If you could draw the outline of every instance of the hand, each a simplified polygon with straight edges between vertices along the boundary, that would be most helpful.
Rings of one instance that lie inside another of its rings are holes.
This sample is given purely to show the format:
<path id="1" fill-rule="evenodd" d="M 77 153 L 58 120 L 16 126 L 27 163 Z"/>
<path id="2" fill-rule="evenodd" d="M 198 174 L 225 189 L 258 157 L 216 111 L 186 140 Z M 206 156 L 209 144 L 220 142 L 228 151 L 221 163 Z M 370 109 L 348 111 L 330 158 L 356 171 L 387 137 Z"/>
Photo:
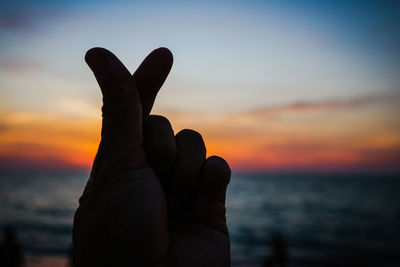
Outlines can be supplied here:
<path id="1" fill-rule="evenodd" d="M 200 133 L 190 130 L 183 130 L 175 136 L 168 120 L 161 116 L 149 115 L 157 93 L 164 82 L 172 65 L 172 54 L 165 48 L 156 49 L 147 57 L 132 76 L 124 66 L 111 52 L 101 48 L 93 48 L 87 52 L 85 59 L 99 83 L 103 96 L 103 122 L 101 134 L 101 140 L 88 182 L 79 201 L 79 207 L 75 213 L 73 232 L 75 266 L 230 266 L 230 243 L 225 217 L 225 195 L 230 176 L 229 165 L 221 158 L 213 156 L 206 159 L 206 149 Z"/>

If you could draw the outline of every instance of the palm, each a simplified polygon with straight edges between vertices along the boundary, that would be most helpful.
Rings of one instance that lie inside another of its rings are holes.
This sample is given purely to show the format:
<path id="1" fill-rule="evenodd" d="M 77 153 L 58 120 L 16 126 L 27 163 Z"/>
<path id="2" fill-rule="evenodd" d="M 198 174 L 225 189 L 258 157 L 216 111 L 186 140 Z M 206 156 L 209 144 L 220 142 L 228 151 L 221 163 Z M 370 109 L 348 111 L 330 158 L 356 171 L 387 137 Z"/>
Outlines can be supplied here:
<path id="1" fill-rule="evenodd" d="M 148 56 L 132 77 L 115 56 L 103 49 L 93 49 L 88 52 L 86 59 L 95 74 L 103 93 L 103 117 L 102 140 L 92 168 L 91 177 L 80 200 L 80 206 L 76 213 L 74 221 L 74 246 L 77 266 L 226 266 L 230 265 L 229 244 L 229 237 L 225 221 L 225 193 L 230 174 L 229 168 L 225 161 L 217 156 L 206 159 L 206 150 L 201 136 L 194 131 L 184 130 L 175 136 L 168 120 L 160 116 L 148 116 L 157 93 L 169 72 L 172 62 L 171 53 L 165 49 L 156 50 Z"/>

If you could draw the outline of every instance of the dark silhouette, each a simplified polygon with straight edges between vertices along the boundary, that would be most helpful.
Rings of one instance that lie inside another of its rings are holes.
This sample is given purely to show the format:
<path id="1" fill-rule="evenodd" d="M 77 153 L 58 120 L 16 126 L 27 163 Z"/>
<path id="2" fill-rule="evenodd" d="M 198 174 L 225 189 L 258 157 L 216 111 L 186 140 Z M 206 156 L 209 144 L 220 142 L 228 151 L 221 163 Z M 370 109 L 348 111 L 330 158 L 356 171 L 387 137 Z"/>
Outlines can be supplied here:
<path id="1" fill-rule="evenodd" d="M 103 121 L 101 135 L 101 140 L 88 182 L 80 199 L 74 220 L 73 237 L 75 266 L 230 266 L 230 244 L 225 215 L 225 196 L 231 173 L 228 165 L 222 158 L 214 156 L 206 158 L 206 147 L 200 134 L 192 130 L 183 130 L 175 135 L 169 122 L 165 117 L 149 115 L 157 93 L 164 82 L 171 68 L 173 59 L 170 51 L 165 48 L 156 49 L 146 58 L 132 76 L 124 66 L 111 52 L 101 48 L 93 48 L 87 52 L 85 59 L 97 79 L 103 95 Z"/>
<path id="2" fill-rule="evenodd" d="M 280 267 L 286 267 L 288 264 L 288 247 L 281 233 L 273 233 L 271 236 L 271 240 L 270 253 L 265 262 L 264 266 L 267 267 L 277 266 Z"/>
<path id="3" fill-rule="evenodd" d="M 3 241 L 0 248 L 0 267 L 20 267 L 24 265 L 23 254 L 23 250 L 17 239 L 17 234 L 15 228 L 11 226 L 5 226 L 3 230 Z"/>

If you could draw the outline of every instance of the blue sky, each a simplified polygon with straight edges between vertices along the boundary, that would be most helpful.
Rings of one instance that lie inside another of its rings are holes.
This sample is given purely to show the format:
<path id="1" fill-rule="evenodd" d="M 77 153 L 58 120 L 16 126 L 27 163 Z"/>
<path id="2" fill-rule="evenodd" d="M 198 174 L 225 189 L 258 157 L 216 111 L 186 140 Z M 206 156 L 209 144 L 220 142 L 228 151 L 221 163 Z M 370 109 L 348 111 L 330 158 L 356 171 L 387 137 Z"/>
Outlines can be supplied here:
<path id="1" fill-rule="evenodd" d="M 197 111 L 208 110 L 217 107 L 225 111 L 241 108 L 283 103 L 292 101 L 350 97 L 398 90 L 399 35 L 396 31 L 398 24 L 399 5 L 352 1 L 329 2 L 325 1 L 309 1 L 305 4 L 289 1 L 265 3 L 261 1 L 208 2 L 152 1 L 144 3 L 120 2 L 95 2 L 30 1 L 22 2 L 18 5 L 4 2 L 2 6 L 10 6 L 8 16 L 15 20 L 15 26 L 9 28 L 3 20 L 0 60 L 10 63 L 33 65 L 33 69 L 41 68 L 40 73 L 30 73 L 33 79 L 43 79 L 44 83 L 52 81 L 70 84 L 69 91 L 62 93 L 73 98 L 86 94 L 90 98 L 95 97 L 98 91 L 84 92 L 95 86 L 82 60 L 86 50 L 94 46 L 103 46 L 115 52 L 132 71 L 148 52 L 159 46 L 169 47 L 175 55 L 175 65 L 165 91 L 161 96 L 165 103 L 165 108 Z M 10 90 L 5 93 L 15 101 L 15 106 L 38 108 L 44 103 L 20 103 L 18 92 Z M 87 88 L 73 85 L 77 81 Z M 20 80 L 16 86 L 27 86 Z"/>

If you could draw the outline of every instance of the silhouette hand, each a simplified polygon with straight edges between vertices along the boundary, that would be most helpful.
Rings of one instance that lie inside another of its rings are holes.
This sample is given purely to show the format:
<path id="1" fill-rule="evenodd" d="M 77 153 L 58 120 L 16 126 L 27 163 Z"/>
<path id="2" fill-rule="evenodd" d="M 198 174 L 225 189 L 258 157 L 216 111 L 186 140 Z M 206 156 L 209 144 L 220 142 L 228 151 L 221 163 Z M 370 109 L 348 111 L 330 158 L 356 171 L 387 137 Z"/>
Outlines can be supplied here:
<path id="1" fill-rule="evenodd" d="M 167 76 L 172 65 L 172 54 L 165 48 L 156 49 L 147 57 L 132 76 L 119 60 L 110 52 L 101 48 L 95 48 L 88 51 L 85 58 L 100 86 L 103 96 L 103 122 L 101 134 L 101 140 L 91 173 L 74 218 L 73 236 L 76 266 L 230 266 L 229 236 L 225 218 L 225 198 L 226 188 L 230 178 L 230 168 L 224 160 L 214 156 L 206 159 L 206 149 L 200 133 L 190 130 L 183 130 L 175 136 L 168 120 L 161 116 L 149 115 L 157 93 Z"/>

